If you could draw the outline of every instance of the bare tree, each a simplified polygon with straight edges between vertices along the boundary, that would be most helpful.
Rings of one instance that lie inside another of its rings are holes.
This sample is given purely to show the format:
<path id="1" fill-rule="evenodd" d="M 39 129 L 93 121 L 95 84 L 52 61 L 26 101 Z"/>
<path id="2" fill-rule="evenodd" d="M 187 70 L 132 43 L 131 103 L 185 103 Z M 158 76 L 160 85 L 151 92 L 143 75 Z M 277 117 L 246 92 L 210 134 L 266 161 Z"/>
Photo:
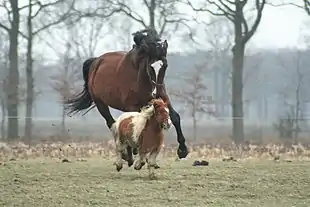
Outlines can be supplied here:
<path id="1" fill-rule="evenodd" d="M 189 113 L 192 119 L 193 129 L 193 139 L 196 140 L 197 138 L 197 122 L 203 115 L 210 114 L 215 115 L 215 110 L 210 108 L 210 104 L 214 104 L 211 97 L 206 95 L 208 90 L 206 81 L 203 74 L 206 70 L 205 65 L 197 65 L 194 69 L 184 75 L 183 81 L 182 88 L 178 90 L 174 89 L 171 90 L 171 95 L 174 96 L 183 107 L 186 108 L 185 112 Z"/>
<path id="2" fill-rule="evenodd" d="M 24 136 L 25 138 L 25 142 L 30 142 L 32 135 L 32 116 L 33 104 L 35 100 L 34 82 L 33 71 L 33 44 L 37 36 L 42 32 L 53 26 L 63 23 L 66 19 L 70 17 L 70 13 L 72 10 L 75 0 L 68 1 L 62 0 L 56 0 L 43 4 L 39 1 L 29 0 L 28 5 L 23 8 L 28 8 L 27 21 L 27 31 L 26 35 L 22 33 L 21 34 L 27 41 L 27 49 L 26 72 L 26 105 L 25 128 Z M 54 11 L 60 6 L 65 7 L 69 3 L 69 7 L 66 11 L 58 13 Z M 39 23 L 40 26 L 35 29 L 33 23 Z M 55 15 L 49 15 L 52 11 Z M 36 21 L 40 19 L 40 22 Z"/>
<path id="3" fill-rule="evenodd" d="M 81 66 L 80 64 L 84 59 L 95 55 L 94 53 L 99 44 L 100 40 L 105 33 L 102 29 L 103 25 L 102 21 L 98 21 L 86 19 L 84 19 L 87 26 L 83 28 L 83 32 L 80 32 L 82 27 L 81 22 L 76 23 L 68 21 L 66 23 L 66 28 L 61 30 L 61 34 L 53 36 L 54 41 L 64 45 L 65 47 L 65 52 L 59 50 L 59 47 L 55 47 L 47 42 L 45 42 L 55 53 L 60 60 L 61 69 L 56 74 L 51 76 L 51 85 L 54 90 L 60 95 L 61 100 L 65 100 L 70 97 L 75 93 L 76 85 L 79 84 L 82 79 L 81 74 L 79 71 Z M 65 106 L 62 101 L 62 133 L 66 133 L 66 129 L 65 122 L 66 115 Z M 65 30 L 65 35 L 63 35 Z"/>
<path id="4" fill-rule="evenodd" d="M 115 15 L 118 13 L 123 14 L 129 18 L 134 22 L 145 28 L 150 27 L 156 29 L 159 35 L 162 36 L 163 34 L 168 37 L 169 33 L 168 30 L 174 31 L 179 30 L 182 28 L 187 30 L 190 38 L 194 37 L 193 36 L 193 31 L 189 24 L 189 23 L 193 18 L 189 17 L 189 15 L 180 11 L 178 7 L 180 2 L 176 0 L 135 0 L 131 1 L 119 0 L 107 0 Z M 143 11 L 141 7 L 147 10 L 147 18 L 144 18 L 142 14 L 136 11 Z"/>
<path id="5" fill-rule="evenodd" d="M 247 43 L 252 37 L 256 31 L 260 23 L 262 17 L 262 13 L 267 0 L 255 0 L 255 7 L 256 14 L 253 25 L 249 27 L 249 23 L 246 19 L 245 12 L 245 6 L 250 4 L 250 2 L 243 0 L 244 1 L 238 0 L 222 0 L 216 1 L 206 0 L 206 4 L 201 8 L 197 8 L 188 0 L 187 2 L 195 11 L 206 12 L 210 14 L 215 16 L 219 16 L 227 18 L 232 24 L 234 28 L 234 45 L 232 49 L 233 56 L 232 59 L 232 92 L 233 132 L 233 140 L 238 144 L 244 142 L 244 125 L 243 118 L 244 114 L 243 109 L 243 72 L 245 52 L 246 47 Z M 211 8 L 214 7 L 214 10 Z"/>
<path id="6" fill-rule="evenodd" d="M 310 86 L 309 81 L 310 81 L 309 60 L 308 61 L 309 53 L 307 52 L 298 50 L 297 52 L 292 52 L 288 55 L 292 58 L 282 57 L 279 58 L 279 64 L 284 70 L 281 71 L 282 79 L 285 83 L 284 87 L 281 87 L 280 94 L 283 101 L 285 111 L 284 112 L 284 116 L 281 117 L 282 125 L 280 120 L 281 127 L 278 127 L 279 131 L 283 134 L 285 138 L 293 139 L 293 143 L 297 143 L 298 137 L 301 130 L 301 124 L 303 120 L 304 114 L 305 104 L 310 103 L 310 98 L 308 90 Z M 283 120 L 286 120 L 284 124 Z M 287 132 L 283 133 L 283 130 Z"/>
<path id="7" fill-rule="evenodd" d="M 298 0 L 300 1 L 292 0 L 287 0 L 289 1 L 284 1 L 280 3 L 276 3 L 268 2 L 268 5 L 275 6 L 275 7 L 286 6 L 295 6 L 295 7 L 303 9 L 309 16 L 310 14 L 310 0 Z"/>
<path id="8" fill-rule="evenodd" d="M 0 7 L 6 11 L 8 24 L 0 23 L 0 28 L 6 31 L 9 37 L 9 66 L 8 79 L 6 89 L 7 101 L 8 123 L 8 131 L 7 135 L 9 139 L 14 139 L 18 138 L 18 108 L 19 104 L 18 97 L 19 93 L 18 92 L 19 82 L 18 59 L 18 47 L 19 41 L 18 41 L 20 22 L 20 12 L 18 6 L 18 0 L 11 0 L 7 1 L 3 1 L 0 6 Z"/>
<path id="9" fill-rule="evenodd" d="M 63 100 L 66 100 L 67 98 L 72 96 L 76 91 L 76 86 L 75 88 L 76 83 L 80 80 L 79 74 L 74 64 L 74 61 L 70 56 L 71 45 L 69 41 L 66 46 L 66 50 L 63 57 L 62 63 L 61 63 L 63 70 L 61 70 L 57 73 L 56 74 L 51 76 L 51 81 L 52 79 L 51 85 L 54 90 L 58 93 L 61 99 L 62 107 L 62 118 L 61 131 L 63 136 L 67 135 L 66 134 L 66 129 L 65 120 L 66 116 L 65 105 Z"/>
<path id="10" fill-rule="evenodd" d="M 230 57 L 230 53 L 233 43 L 233 30 L 232 26 L 229 21 L 225 18 L 216 18 L 212 17 L 210 21 L 211 23 L 205 23 L 205 30 L 204 28 L 206 38 L 207 48 L 210 48 L 210 52 L 208 53 L 208 57 L 206 57 L 206 63 L 209 69 L 208 72 L 213 73 L 214 81 L 214 100 L 216 103 L 215 107 L 220 116 L 224 116 L 228 114 L 225 112 L 225 108 L 230 102 L 230 95 L 229 90 L 231 87 L 230 81 L 231 75 L 231 64 L 229 61 Z"/>
<path id="11" fill-rule="evenodd" d="M 1 137 L 3 140 L 6 136 L 5 135 L 5 128 L 6 108 L 6 92 L 5 85 L 6 87 L 5 81 L 7 76 L 8 70 L 8 47 L 9 45 L 8 38 L 3 31 L 0 30 L 0 51 L 1 49 L 0 58 L 0 94 L 1 114 L 1 123 L 0 127 L 1 133 Z"/>

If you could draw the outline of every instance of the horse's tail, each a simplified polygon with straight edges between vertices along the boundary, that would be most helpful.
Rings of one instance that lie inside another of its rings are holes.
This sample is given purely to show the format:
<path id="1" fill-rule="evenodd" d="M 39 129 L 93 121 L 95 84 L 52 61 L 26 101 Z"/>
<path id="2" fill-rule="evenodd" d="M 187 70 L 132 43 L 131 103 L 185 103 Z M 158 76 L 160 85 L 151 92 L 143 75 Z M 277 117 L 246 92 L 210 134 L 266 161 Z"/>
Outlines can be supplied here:
<path id="1" fill-rule="evenodd" d="M 91 67 L 92 63 L 94 62 L 96 58 L 90 58 L 83 62 L 83 71 L 84 87 L 82 91 L 74 96 L 72 98 L 65 101 L 65 105 L 67 105 L 66 109 L 68 110 L 68 115 L 77 113 L 88 108 L 92 106 L 93 101 L 89 92 L 88 88 L 88 84 L 89 74 Z"/>

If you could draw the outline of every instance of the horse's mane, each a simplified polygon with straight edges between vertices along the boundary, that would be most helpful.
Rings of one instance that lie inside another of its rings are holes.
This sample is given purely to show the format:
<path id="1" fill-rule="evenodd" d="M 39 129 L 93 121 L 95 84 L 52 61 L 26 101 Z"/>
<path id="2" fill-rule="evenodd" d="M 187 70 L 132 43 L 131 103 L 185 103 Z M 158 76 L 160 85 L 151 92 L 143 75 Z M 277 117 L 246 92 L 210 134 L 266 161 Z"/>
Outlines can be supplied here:
<path id="1" fill-rule="evenodd" d="M 128 55 L 134 56 L 136 57 L 132 58 L 136 60 L 136 62 L 140 62 L 143 57 L 147 54 L 148 57 L 155 57 L 157 53 L 156 44 L 161 40 L 156 30 L 152 28 L 147 28 L 136 32 L 132 34 L 133 36 L 134 43 L 133 47 L 128 53 Z"/>

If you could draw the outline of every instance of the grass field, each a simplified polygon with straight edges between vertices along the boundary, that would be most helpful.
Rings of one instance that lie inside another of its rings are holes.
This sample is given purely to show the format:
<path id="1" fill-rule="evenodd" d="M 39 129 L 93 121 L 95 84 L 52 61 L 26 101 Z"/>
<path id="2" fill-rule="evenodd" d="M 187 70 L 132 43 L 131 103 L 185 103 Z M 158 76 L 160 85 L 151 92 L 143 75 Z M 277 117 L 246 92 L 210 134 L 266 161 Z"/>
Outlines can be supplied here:
<path id="1" fill-rule="evenodd" d="M 308 206 L 310 202 L 310 163 L 303 161 L 284 162 L 266 161 L 253 161 L 253 160 L 233 162 L 211 161 L 210 166 L 203 166 L 197 167 L 191 166 L 193 160 L 174 161 L 171 159 L 159 160 L 161 167 L 157 172 L 158 180 L 148 180 L 148 173 L 146 167 L 137 172 L 132 168 L 125 166 L 121 172 L 117 172 L 112 164 L 113 160 L 108 161 L 98 158 L 90 158 L 85 162 L 62 163 L 51 159 L 40 159 L 12 161 L 0 166 L 0 206 L 47 207 L 64 206 L 68 207 L 75 206 L 99 206 L 103 207 L 110 206 L 170 206 L 230 206 L 273 206 L 289 207 L 296 206 Z"/>

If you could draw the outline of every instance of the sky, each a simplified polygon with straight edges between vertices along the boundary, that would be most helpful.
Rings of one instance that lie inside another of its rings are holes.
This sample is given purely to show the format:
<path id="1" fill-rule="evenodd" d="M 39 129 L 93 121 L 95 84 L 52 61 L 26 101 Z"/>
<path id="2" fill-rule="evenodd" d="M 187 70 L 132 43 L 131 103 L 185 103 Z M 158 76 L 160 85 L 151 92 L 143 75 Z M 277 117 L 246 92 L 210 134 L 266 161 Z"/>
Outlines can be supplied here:
<path id="1" fill-rule="evenodd" d="M 252 38 L 249 43 L 248 47 L 257 49 L 260 48 L 288 48 L 302 47 L 306 44 L 303 44 L 302 37 L 304 34 L 308 34 L 310 37 L 310 27 L 307 28 L 306 24 L 310 22 L 310 18 L 307 14 L 303 9 L 291 6 L 283 6 L 279 7 L 265 6 L 263 13 L 263 16 L 257 31 Z M 183 45 L 183 47 L 180 47 L 179 41 L 172 38 L 168 39 L 170 52 L 181 52 L 184 50 L 193 50 L 192 46 Z M 188 11 L 189 15 L 193 15 L 193 11 Z M 275 3 L 282 0 L 274 0 Z M 204 15 L 205 20 L 209 18 Z M 199 35 L 198 39 L 202 37 Z M 139 27 L 132 30 L 138 29 Z"/>
<path id="2" fill-rule="evenodd" d="M 271 7 L 269 6 L 265 8 L 262 19 L 257 32 L 254 36 L 252 42 L 256 47 L 261 48 L 276 48 L 291 47 L 295 47 L 300 44 L 300 39 L 303 33 L 307 33 L 306 22 L 310 23 L 310 17 L 301 9 L 293 7 Z"/>

